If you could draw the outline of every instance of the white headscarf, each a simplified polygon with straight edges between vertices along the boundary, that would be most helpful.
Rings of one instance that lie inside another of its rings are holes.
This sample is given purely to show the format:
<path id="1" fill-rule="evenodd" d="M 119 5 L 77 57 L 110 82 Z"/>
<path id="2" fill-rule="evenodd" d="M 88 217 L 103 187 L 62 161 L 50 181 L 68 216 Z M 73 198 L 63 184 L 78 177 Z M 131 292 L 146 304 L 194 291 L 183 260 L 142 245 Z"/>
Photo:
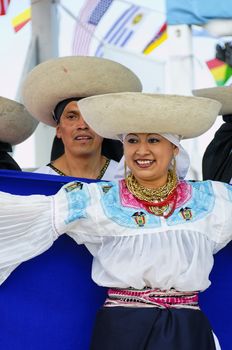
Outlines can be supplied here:
<path id="1" fill-rule="evenodd" d="M 181 137 L 178 135 L 166 133 L 162 133 L 164 134 L 159 134 L 163 137 L 169 141 L 173 144 L 178 147 L 179 151 L 177 155 L 175 156 L 176 162 L 176 169 L 177 175 L 179 178 L 180 179 L 184 179 L 187 173 L 190 166 L 190 159 L 188 154 L 185 149 L 184 149 L 180 143 Z"/>
<path id="2" fill-rule="evenodd" d="M 175 156 L 176 162 L 176 169 L 177 175 L 179 179 L 184 179 L 188 171 L 190 164 L 190 159 L 188 154 L 185 149 L 184 149 L 180 143 L 181 137 L 178 135 L 167 133 L 157 133 L 169 141 L 173 144 L 178 147 L 179 151 L 177 155 Z M 118 135 L 119 139 L 123 142 L 127 134 L 122 134 L 124 135 Z"/>

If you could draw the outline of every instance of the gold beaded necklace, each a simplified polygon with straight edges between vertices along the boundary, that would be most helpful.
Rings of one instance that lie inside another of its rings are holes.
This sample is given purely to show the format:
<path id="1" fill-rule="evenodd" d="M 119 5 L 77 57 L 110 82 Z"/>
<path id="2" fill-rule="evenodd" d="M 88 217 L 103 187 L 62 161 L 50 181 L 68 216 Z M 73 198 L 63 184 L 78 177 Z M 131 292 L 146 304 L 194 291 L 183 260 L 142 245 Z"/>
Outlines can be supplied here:
<path id="1" fill-rule="evenodd" d="M 175 192 L 178 183 L 178 179 L 175 171 L 169 170 L 166 184 L 158 188 L 154 189 L 147 188 L 139 184 L 133 174 L 129 174 L 126 179 L 126 185 L 129 191 L 141 202 L 147 207 L 148 211 L 154 214 L 159 216 L 163 215 L 164 217 L 167 212 L 166 217 L 171 215 L 175 208 L 177 196 Z"/>

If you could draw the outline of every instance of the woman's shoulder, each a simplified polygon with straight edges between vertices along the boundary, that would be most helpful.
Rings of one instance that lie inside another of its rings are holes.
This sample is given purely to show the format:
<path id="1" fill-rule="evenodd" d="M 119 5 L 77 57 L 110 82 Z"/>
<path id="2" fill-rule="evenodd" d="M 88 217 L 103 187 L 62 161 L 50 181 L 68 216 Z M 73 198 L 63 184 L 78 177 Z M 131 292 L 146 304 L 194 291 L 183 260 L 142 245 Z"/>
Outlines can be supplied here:
<path id="1" fill-rule="evenodd" d="M 195 210 L 200 213 L 200 217 L 201 216 L 213 215 L 218 221 L 218 216 L 220 216 L 220 220 L 222 220 L 224 226 L 224 222 L 230 220 L 231 222 L 232 204 L 232 186 L 226 183 L 221 182 L 217 181 L 207 180 L 205 181 L 188 181 L 188 183 L 191 188 L 191 194 L 190 203 Z"/>
<path id="2" fill-rule="evenodd" d="M 197 192 L 203 192 L 216 197 L 221 198 L 225 197 L 227 198 L 231 198 L 232 194 L 232 185 L 223 182 L 211 180 L 198 181 L 188 180 L 189 181 L 185 181 Z"/>

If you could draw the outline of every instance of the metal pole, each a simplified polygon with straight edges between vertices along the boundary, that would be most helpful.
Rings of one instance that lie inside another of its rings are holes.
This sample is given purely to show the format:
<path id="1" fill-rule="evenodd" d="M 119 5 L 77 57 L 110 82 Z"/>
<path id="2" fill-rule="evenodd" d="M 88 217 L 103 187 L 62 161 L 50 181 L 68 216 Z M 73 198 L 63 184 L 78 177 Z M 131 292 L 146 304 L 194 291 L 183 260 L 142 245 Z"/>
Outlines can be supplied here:
<path id="1" fill-rule="evenodd" d="M 31 0 L 32 22 L 32 38 L 31 42 L 34 43 L 28 53 L 28 58 L 25 64 L 23 73 L 24 77 L 35 65 L 52 58 L 58 57 L 59 50 L 58 46 L 59 30 L 58 16 L 57 5 L 59 1 L 49 0 Z M 40 122 L 35 132 L 31 137 L 33 138 L 34 160 L 34 167 L 36 168 L 48 163 L 50 160 L 50 154 L 53 140 L 55 133 L 55 129 Z"/>

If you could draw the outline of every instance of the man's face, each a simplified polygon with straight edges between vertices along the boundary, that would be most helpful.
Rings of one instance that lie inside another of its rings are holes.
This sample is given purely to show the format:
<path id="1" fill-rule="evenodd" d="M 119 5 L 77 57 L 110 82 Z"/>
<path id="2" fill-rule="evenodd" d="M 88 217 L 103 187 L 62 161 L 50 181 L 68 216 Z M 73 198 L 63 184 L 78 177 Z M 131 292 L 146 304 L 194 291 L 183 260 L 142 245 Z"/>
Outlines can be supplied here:
<path id="1" fill-rule="evenodd" d="M 57 125 L 56 132 L 57 137 L 62 139 L 64 146 L 65 150 L 65 154 L 70 154 L 78 156 L 86 156 L 91 155 L 97 152 L 101 151 L 101 147 L 103 139 L 92 130 L 84 120 L 80 112 L 79 107 L 76 101 L 73 101 L 67 104 L 61 116 L 59 124 Z"/>

